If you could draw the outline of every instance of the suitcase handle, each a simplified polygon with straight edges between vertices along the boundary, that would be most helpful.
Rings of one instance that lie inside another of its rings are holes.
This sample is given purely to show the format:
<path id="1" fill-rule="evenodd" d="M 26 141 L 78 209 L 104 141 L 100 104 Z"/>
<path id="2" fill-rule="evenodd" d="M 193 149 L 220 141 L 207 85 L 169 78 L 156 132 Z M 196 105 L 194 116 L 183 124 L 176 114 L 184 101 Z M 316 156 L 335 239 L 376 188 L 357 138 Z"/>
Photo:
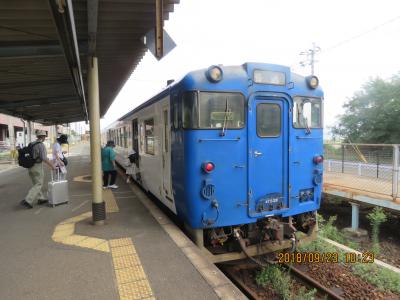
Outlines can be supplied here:
<path id="1" fill-rule="evenodd" d="M 56 181 L 60 181 L 60 168 L 58 167 L 56 167 L 56 169 L 58 180 Z M 53 169 L 51 172 L 51 181 L 54 182 Z"/>

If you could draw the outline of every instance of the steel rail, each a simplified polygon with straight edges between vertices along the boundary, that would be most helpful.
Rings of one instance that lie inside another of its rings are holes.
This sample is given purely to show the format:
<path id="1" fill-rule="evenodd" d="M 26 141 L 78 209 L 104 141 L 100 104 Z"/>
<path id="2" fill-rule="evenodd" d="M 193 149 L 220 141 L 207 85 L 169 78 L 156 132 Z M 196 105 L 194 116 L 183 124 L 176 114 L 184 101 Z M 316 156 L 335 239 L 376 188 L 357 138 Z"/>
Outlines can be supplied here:
<path id="1" fill-rule="evenodd" d="M 285 264 L 285 266 L 287 266 L 290 271 L 294 272 L 297 276 L 306 281 L 313 286 L 314 286 L 319 290 L 324 293 L 328 295 L 332 298 L 338 300 L 343 300 L 345 299 L 334 292 L 330 289 L 322 285 L 317 281 L 302 271 L 292 265 Z"/>

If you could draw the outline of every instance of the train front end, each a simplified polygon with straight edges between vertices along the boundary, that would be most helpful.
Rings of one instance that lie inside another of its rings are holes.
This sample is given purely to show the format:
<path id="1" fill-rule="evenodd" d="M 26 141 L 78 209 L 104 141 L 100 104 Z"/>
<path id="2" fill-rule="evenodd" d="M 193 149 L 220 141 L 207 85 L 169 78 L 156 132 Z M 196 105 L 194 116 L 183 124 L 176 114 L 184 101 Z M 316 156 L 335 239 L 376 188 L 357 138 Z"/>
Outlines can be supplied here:
<path id="1" fill-rule="evenodd" d="M 214 261 L 222 261 L 239 258 L 231 253 L 254 255 L 297 246 L 301 242 L 314 238 L 316 223 L 316 211 L 320 206 L 322 186 L 323 138 L 323 94 L 316 76 L 304 77 L 291 73 L 289 67 L 267 64 L 248 63 L 237 67 L 212 66 L 208 69 L 191 73 L 183 80 L 182 121 L 183 130 L 180 139 L 184 145 L 182 153 L 178 156 L 181 160 L 183 171 L 177 182 L 184 182 L 181 192 L 182 200 L 178 210 L 196 240 L 214 254 Z"/>

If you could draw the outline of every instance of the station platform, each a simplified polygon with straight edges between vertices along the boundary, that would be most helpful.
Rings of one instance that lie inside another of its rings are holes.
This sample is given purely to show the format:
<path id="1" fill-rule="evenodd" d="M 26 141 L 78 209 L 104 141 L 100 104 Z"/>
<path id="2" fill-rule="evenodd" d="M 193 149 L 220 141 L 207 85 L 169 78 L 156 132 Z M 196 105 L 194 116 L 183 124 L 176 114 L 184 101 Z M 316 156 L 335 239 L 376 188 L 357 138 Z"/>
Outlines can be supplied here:
<path id="1" fill-rule="evenodd" d="M 107 217 L 105 226 L 95 226 L 91 224 L 91 188 L 89 148 L 87 144 L 74 147 L 69 158 L 68 172 L 70 203 L 53 207 L 35 205 L 33 209 L 27 209 L 19 205 L 31 186 L 27 170 L 17 167 L 0 172 L 0 235 L 1 239 L 0 256 L 0 299 L 7 299 L 247 299 L 225 276 L 220 270 L 206 259 L 197 248 L 157 207 L 135 184 L 127 184 L 120 174 L 117 180 L 118 189 L 102 191 L 106 203 Z M 46 165 L 46 183 L 49 179 L 49 171 Z"/>

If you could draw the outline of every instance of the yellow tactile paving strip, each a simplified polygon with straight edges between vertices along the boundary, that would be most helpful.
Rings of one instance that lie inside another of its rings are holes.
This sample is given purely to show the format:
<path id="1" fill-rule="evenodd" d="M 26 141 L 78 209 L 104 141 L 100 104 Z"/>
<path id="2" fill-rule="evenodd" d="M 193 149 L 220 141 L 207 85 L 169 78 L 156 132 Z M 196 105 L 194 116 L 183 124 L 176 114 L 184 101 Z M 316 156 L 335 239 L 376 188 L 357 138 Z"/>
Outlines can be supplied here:
<path id="1" fill-rule="evenodd" d="M 55 228 L 52 237 L 54 241 L 62 244 L 76 246 L 91 249 L 98 251 L 106 252 L 110 252 L 109 245 L 107 240 L 87 236 L 79 235 L 74 234 L 75 228 L 75 224 L 92 216 L 92 212 L 88 212 L 65 220 L 58 224 Z M 114 212 L 118 212 L 119 210 L 118 206 L 111 190 L 103 190 L 103 198 L 106 204 L 106 211 L 109 213 Z"/>
<path id="2" fill-rule="evenodd" d="M 133 299 L 148 300 L 155 299 L 148 280 L 141 264 L 140 259 L 136 251 L 131 238 L 124 238 L 109 240 L 74 234 L 75 230 L 75 224 L 92 216 L 92 212 L 88 212 L 65 220 L 61 222 L 55 227 L 52 238 L 56 242 L 66 245 L 75 246 L 105 252 L 111 252 L 117 284 L 119 295 L 121 300 L 129 300 Z M 110 213 L 115 212 L 119 212 L 119 208 L 111 190 L 103 190 L 103 196 L 106 206 L 106 212 Z M 80 178 L 74 178 L 74 180 L 85 181 Z"/>
<path id="3" fill-rule="evenodd" d="M 155 299 L 149 283 L 131 239 L 129 238 L 124 238 L 120 239 L 109 240 L 117 282 L 120 299 L 128 300 L 137 299 Z"/>
<path id="4" fill-rule="evenodd" d="M 119 208 L 117 204 L 114 196 L 111 190 L 103 190 L 103 198 L 105 202 L 106 206 L 106 212 L 110 213 L 115 212 L 119 212 Z"/>
<path id="5" fill-rule="evenodd" d="M 87 177 L 91 175 L 81 175 L 83 176 L 78 176 L 73 178 L 73 181 L 78 182 L 84 182 L 89 183 L 93 181 L 85 178 L 89 178 Z"/>

